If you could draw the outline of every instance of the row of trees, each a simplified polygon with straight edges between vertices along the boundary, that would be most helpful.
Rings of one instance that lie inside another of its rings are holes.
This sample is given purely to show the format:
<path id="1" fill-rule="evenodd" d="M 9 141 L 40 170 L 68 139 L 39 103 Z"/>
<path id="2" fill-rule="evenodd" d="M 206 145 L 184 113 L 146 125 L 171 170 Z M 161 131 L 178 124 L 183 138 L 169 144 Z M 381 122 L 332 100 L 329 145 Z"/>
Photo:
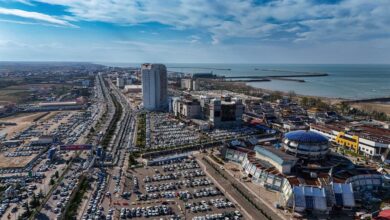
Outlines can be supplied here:
<path id="1" fill-rule="evenodd" d="M 105 150 L 108 146 L 116 129 L 117 122 L 119 121 L 122 115 L 123 110 L 121 105 L 117 100 L 115 96 L 111 94 L 112 99 L 115 107 L 115 112 L 113 117 L 108 127 L 108 129 L 104 137 L 103 136 L 102 145 Z"/>
<path id="2" fill-rule="evenodd" d="M 144 148 L 146 144 L 146 113 L 141 113 L 138 115 L 137 122 L 137 133 L 136 146 L 139 148 Z"/>

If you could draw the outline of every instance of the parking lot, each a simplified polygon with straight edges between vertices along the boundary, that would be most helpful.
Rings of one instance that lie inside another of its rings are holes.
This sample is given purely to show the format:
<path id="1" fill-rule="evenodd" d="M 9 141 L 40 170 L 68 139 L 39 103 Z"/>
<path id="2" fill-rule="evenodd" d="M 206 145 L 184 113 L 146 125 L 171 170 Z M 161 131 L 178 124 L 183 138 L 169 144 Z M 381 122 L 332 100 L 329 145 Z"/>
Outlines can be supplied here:
<path id="1" fill-rule="evenodd" d="M 87 129 L 91 119 L 91 113 L 88 111 L 84 112 L 76 111 L 71 111 L 67 112 L 54 112 L 44 117 L 33 123 L 25 129 L 14 134 L 13 140 L 17 140 L 15 145 L 3 146 L 4 151 L 0 153 L 0 166 L 4 169 L 0 169 L 1 186 L 4 187 L 14 186 L 1 202 L 0 207 L 0 216 L 20 216 L 25 211 L 25 207 L 32 201 L 33 197 L 44 197 L 49 191 L 51 187 L 52 181 L 57 182 L 59 177 L 65 170 L 67 165 L 66 161 L 70 159 L 74 154 L 74 152 L 56 152 L 55 160 L 49 160 L 46 151 L 50 146 L 64 143 L 68 144 L 77 142 L 82 135 Z M 68 197 L 73 189 L 77 184 L 77 176 L 71 177 L 65 176 L 64 185 L 60 186 L 60 192 L 55 191 L 57 197 L 53 196 L 45 208 L 43 213 L 48 215 L 50 219 L 55 219 L 61 208 L 56 206 L 59 202 L 63 207 L 69 199 Z M 39 141 L 34 142 L 33 139 L 42 135 L 49 135 L 56 138 L 47 144 Z M 72 166 L 71 170 L 76 168 Z M 17 167 L 13 167 L 16 163 Z"/>
<path id="2" fill-rule="evenodd" d="M 243 136 L 258 134 L 259 132 L 255 128 L 244 126 L 240 127 L 231 128 L 221 129 L 215 129 L 211 131 L 206 133 L 209 138 L 213 140 L 222 140 L 228 138 L 235 138 Z"/>
<path id="3" fill-rule="evenodd" d="M 118 192 L 106 191 L 104 195 L 104 200 L 101 207 L 92 205 L 90 209 L 95 208 L 95 212 L 99 212 L 101 217 L 105 217 L 105 219 L 125 219 L 129 218 L 144 219 L 150 218 L 167 219 L 192 219 L 196 220 L 207 219 L 242 219 L 241 213 L 233 202 L 226 198 L 223 193 L 204 172 L 195 160 L 187 158 L 188 159 L 176 159 L 149 166 L 138 168 L 124 172 L 119 176 L 113 176 L 114 181 L 120 181 L 121 178 L 125 179 L 124 189 Z"/>
<path id="4" fill-rule="evenodd" d="M 151 148 L 155 149 L 173 146 L 187 145 L 189 144 L 198 143 L 200 135 L 196 128 L 188 126 L 182 123 L 171 115 L 167 113 L 150 113 L 150 131 L 146 130 L 148 138 L 148 132 L 151 132 Z"/>
<path id="5" fill-rule="evenodd" d="M 47 117 L 45 117 L 38 121 L 33 123 L 23 130 L 14 134 L 10 140 L 16 143 L 8 146 L 3 146 L 3 152 L 0 153 L 0 168 L 7 168 L 11 167 L 20 172 L 31 170 L 31 167 L 23 170 L 24 167 L 29 164 L 32 160 L 36 159 L 38 155 L 48 147 L 48 144 L 44 144 L 34 143 L 34 138 L 42 136 L 49 136 L 53 138 L 53 142 L 55 142 L 54 138 L 60 142 L 69 143 L 74 143 L 85 130 L 87 126 L 84 123 L 88 113 L 73 111 L 68 112 L 56 112 Z M 13 169 L 8 170 L 4 169 L 0 173 L 13 172 Z M 22 170 L 18 169 L 19 166 Z"/>

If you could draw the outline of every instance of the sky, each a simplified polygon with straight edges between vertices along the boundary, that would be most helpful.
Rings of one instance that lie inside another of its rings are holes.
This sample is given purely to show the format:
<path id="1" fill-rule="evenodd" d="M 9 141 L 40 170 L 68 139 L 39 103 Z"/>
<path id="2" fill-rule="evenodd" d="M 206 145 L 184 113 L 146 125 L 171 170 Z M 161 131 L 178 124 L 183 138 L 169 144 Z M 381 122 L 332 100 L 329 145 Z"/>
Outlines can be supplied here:
<path id="1" fill-rule="evenodd" d="M 390 63 L 390 0 L 0 0 L 0 60 L 7 61 L 84 61 L 114 63 L 160 62 L 179 63 L 348 63 L 364 64 L 371 63 Z"/>

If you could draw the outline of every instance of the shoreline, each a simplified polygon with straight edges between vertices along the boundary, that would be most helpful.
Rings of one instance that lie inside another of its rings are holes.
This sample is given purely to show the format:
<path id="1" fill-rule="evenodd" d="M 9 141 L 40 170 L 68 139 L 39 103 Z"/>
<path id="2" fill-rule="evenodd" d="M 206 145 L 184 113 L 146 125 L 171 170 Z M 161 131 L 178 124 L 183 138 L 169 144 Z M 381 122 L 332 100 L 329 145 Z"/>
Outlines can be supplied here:
<path id="1" fill-rule="evenodd" d="M 369 99 L 359 99 L 362 100 L 367 100 L 364 102 L 359 102 L 359 100 L 355 100 L 344 98 L 338 98 L 328 97 L 309 95 L 305 95 L 296 93 L 292 90 L 291 92 L 287 92 L 254 87 L 244 82 L 232 82 L 226 81 L 222 83 L 227 83 L 238 89 L 243 88 L 253 93 L 264 93 L 268 94 L 277 93 L 281 94 L 283 96 L 291 96 L 293 91 L 293 96 L 299 99 L 301 99 L 305 97 L 310 98 L 320 99 L 322 101 L 331 105 L 336 105 L 344 102 L 348 103 L 351 107 L 370 112 L 376 111 L 379 112 L 383 112 L 389 116 L 390 116 L 390 102 L 381 102 L 373 100 L 374 101 L 369 101 Z M 388 97 L 377 98 L 377 99 L 390 98 Z M 230 87 L 225 87 L 228 88 Z"/>
<path id="2" fill-rule="evenodd" d="M 305 97 L 318 98 L 326 100 L 341 102 L 347 102 L 351 104 L 366 103 L 373 103 L 390 104 L 390 96 L 386 96 L 373 98 L 363 98 L 355 99 L 336 97 L 317 96 L 313 95 L 306 95 L 298 93 L 297 93 L 293 90 L 290 91 L 294 92 L 297 97 Z M 251 88 L 257 90 L 255 89 L 261 90 L 265 92 L 271 93 L 274 92 L 279 92 L 283 94 L 283 95 L 287 95 L 290 93 L 284 91 L 267 89 L 258 87 L 256 87 L 246 84 L 246 82 L 242 82 L 240 83 L 245 83 L 245 86 L 247 86 Z"/>

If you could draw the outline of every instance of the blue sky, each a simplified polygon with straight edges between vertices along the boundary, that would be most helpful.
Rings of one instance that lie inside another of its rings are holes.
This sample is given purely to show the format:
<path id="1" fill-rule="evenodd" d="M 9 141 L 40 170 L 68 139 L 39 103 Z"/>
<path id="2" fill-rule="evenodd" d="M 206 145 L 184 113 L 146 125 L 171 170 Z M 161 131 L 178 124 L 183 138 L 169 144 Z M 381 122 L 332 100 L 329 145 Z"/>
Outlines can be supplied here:
<path id="1" fill-rule="evenodd" d="M 384 0 L 165 0 L 0 0 L 0 60 L 53 61 L 143 62 L 216 63 L 390 63 L 390 0 Z"/>

